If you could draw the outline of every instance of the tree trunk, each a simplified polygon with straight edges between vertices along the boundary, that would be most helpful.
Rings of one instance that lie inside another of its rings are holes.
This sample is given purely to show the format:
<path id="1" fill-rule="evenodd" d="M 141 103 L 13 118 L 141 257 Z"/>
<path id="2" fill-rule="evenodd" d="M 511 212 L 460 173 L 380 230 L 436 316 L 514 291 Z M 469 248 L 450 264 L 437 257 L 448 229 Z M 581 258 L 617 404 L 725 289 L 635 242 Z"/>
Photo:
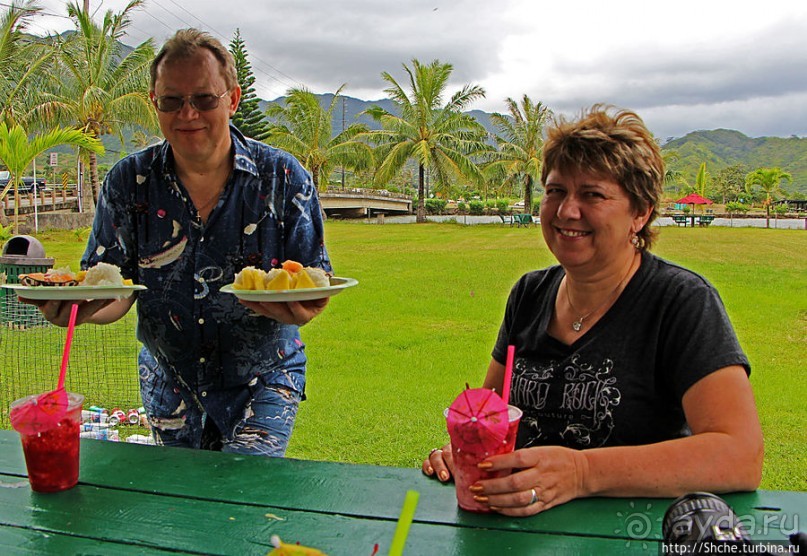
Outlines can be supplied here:
<path id="1" fill-rule="evenodd" d="M 315 188 L 319 193 L 319 168 L 315 167 L 311 170 L 312 181 Z"/>
<path id="2" fill-rule="evenodd" d="M 19 189 L 18 184 L 15 183 L 14 188 L 14 233 L 16 236 L 19 232 L 19 208 L 20 200 Z M 17 180 L 15 175 L 11 178 Z"/>
<path id="3" fill-rule="evenodd" d="M 89 160 L 90 182 L 92 186 L 93 212 L 98 200 L 100 187 L 98 173 L 98 164 L 97 155 L 91 152 L 89 155 Z"/>
<path id="4" fill-rule="evenodd" d="M 416 213 L 416 223 L 426 223 L 425 204 L 425 170 L 422 164 L 419 167 L 419 174 L 418 193 Z"/>
<path id="5" fill-rule="evenodd" d="M 526 179 L 524 195 L 524 212 L 527 214 L 532 214 L 532 189 L 533 181 L 531 176 L 527 174 Z"/>
<path id="6" fill-rule="evenodd" d="M 80 171 L 77 176 L 77 181 L 81 184 L 81 189 L 79 193 L 81 197 L 81 204 L 82 212 L 94 214 L 95 210 L 95 204 L 93 200 L 93 196 L 92 185 L 87 183 L 87 181 L 84 177 L 86 173 L 84 164 L 80 162 Z"/>

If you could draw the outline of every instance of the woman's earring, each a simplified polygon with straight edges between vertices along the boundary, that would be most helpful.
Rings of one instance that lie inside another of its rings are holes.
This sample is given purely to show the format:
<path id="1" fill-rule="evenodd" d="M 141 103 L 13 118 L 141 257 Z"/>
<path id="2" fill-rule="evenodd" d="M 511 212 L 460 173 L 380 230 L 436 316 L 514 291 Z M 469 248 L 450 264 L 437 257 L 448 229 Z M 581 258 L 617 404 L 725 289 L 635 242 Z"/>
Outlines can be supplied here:
<path id="1" fill-rule="evenodd" d="M 638 250 L 640 249 L 640 245 L 641 243 L 640 239 L 637 234 L 633 234 L 633 235 L 630 241 L 633 246 Z"/>

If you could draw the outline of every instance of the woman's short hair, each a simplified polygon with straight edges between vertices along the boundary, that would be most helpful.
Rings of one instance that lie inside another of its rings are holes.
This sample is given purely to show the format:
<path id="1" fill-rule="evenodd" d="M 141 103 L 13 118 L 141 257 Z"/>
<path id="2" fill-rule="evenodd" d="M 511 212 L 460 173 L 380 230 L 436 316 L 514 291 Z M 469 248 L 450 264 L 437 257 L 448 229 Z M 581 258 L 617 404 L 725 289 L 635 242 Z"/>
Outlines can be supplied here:
<path id="1" fill-rule="evenodd" d="M 660 147 L 640 117 L 634 112 L 598 104 L 585 111 L 577 120 L 567 120 L 561 116 L 548 128 L 543 150 L 542 183 L 546 185 L 546 179 L 551 170 L 570 171 L 582 171 L 614 180 L 625 188 L 634 209 L 642 213 L 650 206 L 652 210 L 646 225 L 638 234 L 640 249 L 650 249 L 656 233 L 650 225 L 659 215 L 658 208 L 662 198 L 665 169 Z"/>
<path id="2" fill-rule="evenodd" d="M 187 59 L 194 55 L 202 48 L 208 49 L 220 63 L 222 74 L 227 87 L 231 89 L 238 85 L 238 78 L 233 55 L 224 47 L 220 41 L 208 33 L 194 28 L 180 29 L 170 38 L 164 44 L 152 62 L 150 68 L 150 89 L 153 93 L 155 87 L 158 67 L 161 62 Z"/>

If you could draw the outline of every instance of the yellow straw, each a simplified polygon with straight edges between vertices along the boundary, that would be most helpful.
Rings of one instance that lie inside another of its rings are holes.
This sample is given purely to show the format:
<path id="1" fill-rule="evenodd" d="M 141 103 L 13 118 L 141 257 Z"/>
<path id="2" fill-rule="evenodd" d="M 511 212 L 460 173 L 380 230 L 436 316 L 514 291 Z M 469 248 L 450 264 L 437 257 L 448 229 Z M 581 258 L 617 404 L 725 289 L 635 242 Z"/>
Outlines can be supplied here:
<path id="1" fill-rule="evenodd" d="M 402 556 L 404 548 L 410 527 L 413 520 L 419 497 L 419 491 L 408 490 L 406 495 L 398 521 L 389 552 L 389 556 Z"/>

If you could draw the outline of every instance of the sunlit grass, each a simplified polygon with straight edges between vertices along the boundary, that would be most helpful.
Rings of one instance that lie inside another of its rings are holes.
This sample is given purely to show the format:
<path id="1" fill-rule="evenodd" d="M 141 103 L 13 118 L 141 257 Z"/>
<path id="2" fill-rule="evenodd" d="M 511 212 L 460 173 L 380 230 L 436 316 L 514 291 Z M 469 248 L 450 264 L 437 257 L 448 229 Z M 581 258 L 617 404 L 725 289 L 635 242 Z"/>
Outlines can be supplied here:
<path id="1" fill-rule="evenodd" d="M 464 226 L 449 224 L 405 225 L 371 225 L 347 222 L 328 222 L 326 239 L 337 275 L 355 277 L 361 284 L 333 298 L 326 312 L 301 331 L 310 359 L 307 391 L 288 453 L 290 457 L 416 467 L 430 448 L 440 445 L 445 438 L 442 411 L 466 383 L 481 384 L 511 286 L 522 273 L 554 263 L 537 228 L 511 228 L 498 225 Z M 805 370 L 807 335 L 807 231 L 779 230 L 665 227 L 654 253 L 703 274 L 718 288 L 753 367 L 752 380 L 766 440 L 766 459 L 762 487 L 770 489 L 807 490 L 807 376 Z M 57 258 L 57 264 L 76 267 L 84 245 L 71 232 L 40 234 L 48 255 Z"/>

